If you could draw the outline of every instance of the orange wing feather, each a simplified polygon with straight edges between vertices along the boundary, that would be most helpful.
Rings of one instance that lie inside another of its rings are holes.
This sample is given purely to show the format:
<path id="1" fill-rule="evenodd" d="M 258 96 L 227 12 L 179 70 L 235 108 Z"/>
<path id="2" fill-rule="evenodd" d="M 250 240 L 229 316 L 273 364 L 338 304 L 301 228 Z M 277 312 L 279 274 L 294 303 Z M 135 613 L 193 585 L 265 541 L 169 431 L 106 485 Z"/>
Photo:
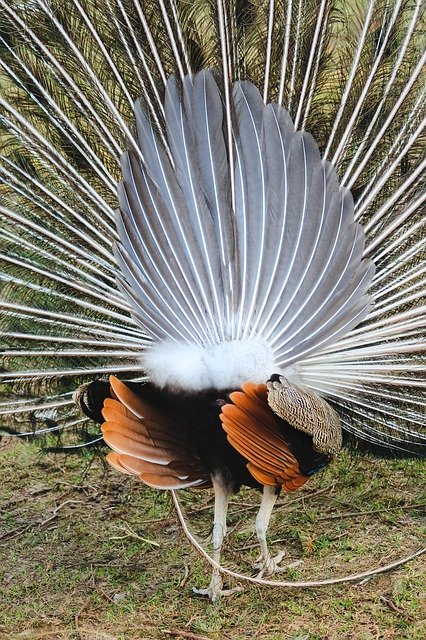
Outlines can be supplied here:
<path id="1" fill-rule="evenodd" d="M 267 401 L 267 385 L 247 382 L 242 385 L 242 390 L 230 394 L 231 403 L 223 406 L 220 417 L 229 442 L 248 462 L 247 467 L 253 477 L 261 484 L 280 487 L 286 491 L 293 491 L 310 479 L 300 472 L 299 464 L 285 441 Z"/>
<path id="2" fill-rule="evenodd" d="M 105 399 L 102 413 L 105 421 L 101 427 L 105 441 L 114 451 L 107 456 L 108 462 L 116 469 L 124 473 L 135 475 L 150 486 L 162 489 L 174 489 L 190 487 L 203 487 L 211 486 L 210 475 L 185 438 L 185 434 L 177 428 L 174 421 L 144 400 L 116 378 L 111 375 L 110 384 L 114 398 Z"/>

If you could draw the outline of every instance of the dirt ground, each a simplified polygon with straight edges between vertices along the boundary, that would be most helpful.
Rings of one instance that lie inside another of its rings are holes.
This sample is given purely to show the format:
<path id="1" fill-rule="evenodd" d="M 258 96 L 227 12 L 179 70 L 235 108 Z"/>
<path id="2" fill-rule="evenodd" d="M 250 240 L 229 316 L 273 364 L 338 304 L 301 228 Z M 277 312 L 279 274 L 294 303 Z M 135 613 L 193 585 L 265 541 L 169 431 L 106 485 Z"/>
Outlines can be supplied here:
<path id="1" fill-rule="evenodd" d="M 169 494 L 153 491 L 133 479 L 106 469 L 101 458 L 42 455 L 34 444 L 3 440 L 0 452 L 0 640 L 153 640 L 170 638 L 188 640 L 242 640 L 248 638 L 263 640 L 418 640 L 426 637 L 425 555 L 398 569 L 364 581 L 311 589 L 287 589 L 244 585 L 244 591 L 213 604 L 192 594 L 192 586 L 204 586 L 209 580 L 209 568 L 188 543 L 178 523 Z M 386 461 L 347 454 L 295 494 L 280 497 L 271 522 L 269 537 L 273 549 L 286 548 L 285 566 L 293 565 L 278 577 L 287 580 L 304 580 L 353 574 L 382 565 L 425 546 L 424 464 L 419 460 Z M 258 552 L 252 526 L 259 501 L 258 492 L 246 490 L 233 498 L 229 513 L 230 533 L 222 560 L 225 566 L 253 576 L 251 565 Z M 210 491 L 189 491 L 179 494 L 191 529 L 207 548 L 212 514 L 212 495 Z"/>

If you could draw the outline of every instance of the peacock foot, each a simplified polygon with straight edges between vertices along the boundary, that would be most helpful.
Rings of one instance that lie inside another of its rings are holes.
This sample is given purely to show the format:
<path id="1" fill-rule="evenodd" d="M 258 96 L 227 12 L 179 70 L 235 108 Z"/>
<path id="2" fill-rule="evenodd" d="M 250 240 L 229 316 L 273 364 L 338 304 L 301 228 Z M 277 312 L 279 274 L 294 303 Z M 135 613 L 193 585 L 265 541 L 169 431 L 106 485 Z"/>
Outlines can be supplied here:
<path id="1" fill-rule="evenodd" d="M 192 589 L 193 593 L 198 596 L 202 596 L 207 597 L 213 602 L 214 602 L 221 597 L 226 597 L 231 595 L 243 591 L 242 587 L 236 587 L 229 589 L 223 589 L 223 581 L 220 575 L 214 574 L 211 581 L 209 586 L 203 589 L 195 588 Z"/>
<path id="2" fill-rule="evenodd" d="M 262 554 L 253 565 L 253 569 L 258 570 L 257 578 L 262 578 L 270 576 L 276 573 L 282 572 L 286 570 L 286 567 L 280 567 L 279 565 L 283 559 L 285 555 L 285 551 L 280 551 L 277 555 L 273 557 L 268 554 L 266 557 Z"/>

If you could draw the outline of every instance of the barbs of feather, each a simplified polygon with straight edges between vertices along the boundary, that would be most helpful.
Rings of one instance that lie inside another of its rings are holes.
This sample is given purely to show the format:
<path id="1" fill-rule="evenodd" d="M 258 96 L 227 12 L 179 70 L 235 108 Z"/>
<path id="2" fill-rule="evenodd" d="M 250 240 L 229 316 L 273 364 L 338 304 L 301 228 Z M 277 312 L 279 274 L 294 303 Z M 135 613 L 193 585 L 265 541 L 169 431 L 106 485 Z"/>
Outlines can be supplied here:
<path id="1" fill-rule="evenodd" d="M 137 109 L 139 154 L 129 150 L 122 158 L 123 178 L 119 196 L 120 208 L 117 225 L 120 238 L 115 253 L 122 275 L 118 283 L 136 321 L 155 342 L 141 357 L 142 367 L 153 383 L 184 390 L 233 388 L 248 380 L 263 382 L 276 370 L 295 376 L 293 364 L 334 342 L 361 322 L 372 308 L 371 297 L 366 294 L 375 270 L 370 259 L 363 259 L 364 235 L 360 225 L 353 222 L 353 202 L 348 190 L 340 188 L 332 164 L 322 161 L 316 144 L 311 135 L 295 131 L 289 115 L 277 104 L 265 105 L 257 88 L 249 82 L 236 82 L 233 88 L 232 109 L 234 153 L 230 154 L 223 128 L 226 117 L 223 98 L 211 71 L 202 71 L 179 87 L 175 76 L 166 85 L 165 107 L 169 159 L 147 117 Z M 228 165 L 232 154 L 235 159 L 234 166 Z"/>

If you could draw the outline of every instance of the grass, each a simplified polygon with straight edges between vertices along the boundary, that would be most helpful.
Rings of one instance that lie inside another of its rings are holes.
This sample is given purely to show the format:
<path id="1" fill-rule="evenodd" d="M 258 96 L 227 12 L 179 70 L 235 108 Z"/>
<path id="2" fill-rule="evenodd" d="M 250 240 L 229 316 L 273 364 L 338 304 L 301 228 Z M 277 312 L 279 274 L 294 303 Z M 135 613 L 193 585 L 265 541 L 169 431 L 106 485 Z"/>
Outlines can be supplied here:
<path id="1" fill-rule="evenodd" d="M 35 445 L 5 441 L 0 456 L 1 511 L 0 516 L 0 640 L 151 640 L 173 638 L 188 640 L 256 639 L 265 640 L 418 640 L 424 637 L 426 612 L 422 593 L 426 574 L 422 557 L 395 571 L 363 582 L 312 589 L 298 590 L 246 586 L 243 592 L 214 604 L 192 596 L 191 587 L 208 583 L 209 569 L 190 546 L 181 532 L 168 494 L 151 490 L 131 478 L 107 471 L 101 459 L 40 455 Z M 294 495 L 281 497 L 274 513 L 269 536 L 273 549 L 287 548 L 286 562 L 303 561 L 279 576 L 285 579 L 310 579 L 349 574 L 375 567 L 424 546 L 424 497 L 419 480 L 423 469 L 421 461 L 375 460 L 346 455 Z M 224 565 L 249 574 L 257 552 L 252 527 L 259 499 L 257 492 L 247 490 L 234 497 L 230 509 L 230 535 L 224 554 Z M 213 512 L 211 491 L 181 492 L 180 496 L 192 531 L 207 542 Z"/>

